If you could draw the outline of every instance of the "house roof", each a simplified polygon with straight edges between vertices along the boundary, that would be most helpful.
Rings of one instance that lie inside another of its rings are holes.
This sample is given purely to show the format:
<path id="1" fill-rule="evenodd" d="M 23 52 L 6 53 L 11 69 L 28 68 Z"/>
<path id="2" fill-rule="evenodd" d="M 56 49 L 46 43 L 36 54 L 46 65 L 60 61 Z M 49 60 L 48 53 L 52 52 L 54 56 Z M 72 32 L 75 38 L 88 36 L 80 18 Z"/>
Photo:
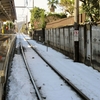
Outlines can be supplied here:
<path id="1" fill-rule="evenodd" d="M 12 21 L 16 20 L 16 13 L 14 0 L 0 0 L 0 19 L 1 21 L 12 20 Z"/>

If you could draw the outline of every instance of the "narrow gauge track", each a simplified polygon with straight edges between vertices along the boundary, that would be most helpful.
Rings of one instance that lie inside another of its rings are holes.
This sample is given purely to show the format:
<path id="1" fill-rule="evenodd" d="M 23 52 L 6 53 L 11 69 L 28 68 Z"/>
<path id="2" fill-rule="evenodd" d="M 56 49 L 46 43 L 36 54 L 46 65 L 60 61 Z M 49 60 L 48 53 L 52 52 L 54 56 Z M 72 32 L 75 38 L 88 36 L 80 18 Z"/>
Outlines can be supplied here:
<path id="1" fill-rule="evenodd" d="M 24 52 L 21 42 L 20 41 L 20 46 L 21 52 L 24 62 L 26 66 L 26 68 L 28 72 L 31 82 L 35 90 L 38 100 L 43 100 L 40 93 L 39 92 L 38 88 L 35 83 L 34 79 L 31 73 L 27 60 L 25 55 Z"/>
<path id="2" fill-rule="evenodd" d="M 83 93 L 82 92 L 82 91 L 77 88 L 72 82 L 71 83 L 69 79 L 68 79 L 63 75 L 61 74 L 63 73 L 61 73 L 53 66 L 42 56 L 39 52 L 37 52 L 35 48 L 29 43 L 25 37 L 26 36 L 23 36 L 24 38 L 28 43 L 33 50 L 46 62 L 58 75 L 71 87 L 83 100 L 91 100 Z"/>

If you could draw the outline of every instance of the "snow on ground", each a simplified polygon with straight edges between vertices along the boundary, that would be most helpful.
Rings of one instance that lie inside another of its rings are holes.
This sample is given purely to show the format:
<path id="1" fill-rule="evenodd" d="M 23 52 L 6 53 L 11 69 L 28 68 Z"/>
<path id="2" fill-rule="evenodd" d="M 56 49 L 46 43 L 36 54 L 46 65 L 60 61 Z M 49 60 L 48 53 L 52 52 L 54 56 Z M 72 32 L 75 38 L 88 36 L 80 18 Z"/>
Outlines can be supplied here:
<path id="1" fill-rule="evenodd" d="M 76 93 L 72 91 L 70 87 L 66 84 L 64 83 L 66 82 L 62 81 L 60 77 L 56 74 L 54 73 L 56 72 L 52 71 L 52 69 L 45 63 L 44 62 L 35 52 L 32 52 L 34 51 L 27 46 L 26 48 L 27 42 L 25 44 L 25 41 L 23 41 L 23 45 L 26 49 L 25 50 L 26 57 L 28 61 L 32 74 L 34 77 L 36 83 L 39 88 L 41 88 L 41 92 L 43 97 L 45 98 L 46 96 L 46 100 L 66 100 L 64 99 L 68 98 L 68 100 L 72 100 L 72 99 L 76 100 L 80 100 L 80 99 L 76 94 Z"/>
<path id="2" fill-rule="evenodd" d="M 9 78 L 10 82 L 9 86 L 10 88 L 9 94 L 8 98 L 10 98 L 7 100 L 33 100 L 33 96 L 34 98 L 34 100 L 38 100 L 37 99 L 35 95 L 35 91 L 33 90 L 33 86 L 32 86 L 27 72 L 24 64 L 23 61 L 22 57 L 19 55 L 15 54 L 12 64 L 11 75 Z"/>
<path id="3" fill-rule="evenodd" d="M 100 87 L 100 73 L 92 68 L 91 66 L 87 66 L 81 63 L 77 63 L 70 59 L 64 55 L 56 51 L 49 47 L 43 46 L 45 45 L 40 44 L 33 40 L 29 40 L 29 42 L 31 42 L 36 50 L 44 56 L 48 61 L 48 62 L 52 63 L 53 67 L 54 65 L 56 69 L 57 69 L 74 84 L 86 94 L 90 99 L 91 100 L 100 100 L 100 91 L 99 93 Z M 23 70 L 23 64 L 21 64 L 21 60 L 19 56 L 17 55 L 15 55 L 15 57 L 13 61 L 12 72 L 12 73 L 10 77 L 11 82 L 10 83 L 10 91 L 8 96 L 10 99 L 8 100 L 33 100 L 31 96 L 33 96 L 34 92 L 34 90 L 32 90 L 32 87 L 28 78 L 28 76 L 26 76 L 26 74 L 25 70 Z M 38 73 L 36 69 L 39 69 L 38 67 L 36 68 L 36 64 L 38 64 L 40 67 L 38 59 L 33 59 L 34 57 L 34 55 L 30 54 L 31 52 L 31 50 L 30 50 L 28 44 L 26 44 L 28 48 L 27 49 L 25 52 L 27 57 L 29 57 L 28 61 L 30 62 L 30 65 L 33 66 L 33 69 L 31 68 L 36 76 L 37 78 L 36 80 L 40 81 L 43 79 L 40 79 L 40 75 L 43 75 L 43 69 L 39 70 L 41 71 L 39 72 Z M 49 86 L 51 87 L 47 87 L 45 88 L 51 89 L 51 94 L 54 89 L 54 87 L 53 87 Z M 22 93 L 23 95 L 19 94 L 21 93 L 19 90 L 21 87 L 21 91 L 25 91 L 23 92 Z M 16 40 L 21 41 L 22 41 L 19 36 L 16 36 L 19 38 Z M 44 78 L 49 76 L 51 75 L 46 76 L 48 75 L 44 74 Z M 39 84 L 39 82 L 36 82 L 41 86 L 44 84 Z M 57 98 L 59 99 L 53 99 L 56 100 L 63 100 L 60 98 L 61 99 Z M 32 62 L 36 62 L 34 66 Z M 60 89 L 56 89 L 56 91 L 60 91 Z M 13 99 L 17 96 L 19 98 L 15 99 Z M 27 99 L 22 99 L 25 97 L 27 97 Z M 29 38 L 27 35 L 26 37 L 29 39 Z M 46 82 L 51 82 L 47 80 Z M 25 84 L 26 82 L 27 84 L 26 86 Z M 46 71 L 48 68 L 47 66 Z M 51 84 L 49 83 L 48 83 L 49 85 Z M 44 65 L 46 66 L 45 63 Z M 55 80 L 54 83 L 55 85 Z M 47 99 L 50 100 L 52 99 Z M 70 100 L 72 99 L 67 99 Z M 31 60 L 30 58 L 31 56 Z M 22 70 L 20 70 L 21 68 Z M 54 95 L 56 95 L 55 93 Z M 73 100 L 75 100 L 74 98 Z M 25 44 L 24 45 L 25 47 Z M 41 66 L 42 68 L 42 65 Z M 45 73 L 45 70 L 44 71 Z M 53 77 L 52 78 L 53 80 Z M 24 81 L 21 81 L 22 80 Z M 24 82 L 25 80 L 25 83 Z M 21 84 L 23 85 L 20 85 Z"/>

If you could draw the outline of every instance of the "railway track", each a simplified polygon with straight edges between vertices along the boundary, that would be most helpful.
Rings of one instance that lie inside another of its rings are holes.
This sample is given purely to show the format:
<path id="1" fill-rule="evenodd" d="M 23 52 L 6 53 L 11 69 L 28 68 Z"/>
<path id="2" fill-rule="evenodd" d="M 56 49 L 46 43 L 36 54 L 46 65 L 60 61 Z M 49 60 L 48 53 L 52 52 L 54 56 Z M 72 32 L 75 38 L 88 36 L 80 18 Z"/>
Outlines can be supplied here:
<path id="1" fill-rule="evenodd" d="M 82 91 L 77 88 L 74 84 L 70 82 L 70 80 L 65 77 L 63 77 L 65 76 L 61 74 L 63 73 L 60 73 L 57 69 L 56 70 L 54 66 L 51 65 L 53 64 L 51 64 L 38 52 L 37 51 L 27 40 L 25 37 L 24 38 L 28 43 L 33 50 L 43 59 L 44 62 L 45 60 L 45 64 L 46 62 L 49 67 L 50 65 L 50 69 L 51 67 L 53 71 L 56 72 L 57 75 L 59 75 L 59 77 L 73 89 L 73 91 L 75 91 L 81 99 L 82 100 L 91 100 L 83 93 L 82 92 Z M 25 61 L 27 66 L 28 66 L 28 64 L 26 60 Z M 29 73 L 32 73 L 30 71 L 29 69 Z M 38 92 L 38 88 L 36 89 Z M 31 74 L 30 77 L 32 77 Z M 38 94 L 40 92 L 36 93 Z M 43 98 L 39 99 L 42 100 L 42 99 Z M 23 58 L 25 59 L 25 57 Z M 22 48 L 22 47 L 21 46 L 21 48 Z M 28 70 L 28 67 L 27 68 Z M 33 79 L 32 78 L 32 80 L 33 80 Z M 33 83 L 34 83 L 34 82 L 33 81 Z M 41 97 L 41 96 L 40 95 L 40 97 Z"/>
<path id="2" fill-rule="evenodd" d="M 35 81 L 32 74 L 27 61 L 23 48 L 22 44 L 20 43 L 21 52 L 24 62 L 26 66 L 26 68 L 28 72 L 31 82 L 36 92 L 36 93 L 38 100 L 42 100 L 42 98 L 39 91 L 37 85 L 36 87 Z"/>

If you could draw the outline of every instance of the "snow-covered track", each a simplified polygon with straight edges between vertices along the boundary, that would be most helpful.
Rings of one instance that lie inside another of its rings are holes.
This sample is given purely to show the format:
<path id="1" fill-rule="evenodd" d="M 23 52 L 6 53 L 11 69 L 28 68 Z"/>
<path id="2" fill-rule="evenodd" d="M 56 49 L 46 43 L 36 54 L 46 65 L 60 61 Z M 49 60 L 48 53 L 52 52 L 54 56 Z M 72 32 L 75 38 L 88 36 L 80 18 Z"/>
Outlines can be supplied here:
<path id="1" fill-rule="evenodd" d="M 32 74 L 27 61 L 23 48 L 22 44 L 20 43 L 21 52 L 24 62 L 26 66 L 26 68 L 28 72 L 31 82 L 36 92 L 36 93 L 38 100 L 43 100 L 37 86 L 36 85 Z"/>
<path id="2" fill-rule="evenodd" d="M 30 41 L 29 43 L 25 37 L 24 36 L 25 39 L 34 51 L 47 63 L 59 76 L 70 86 L 73 90 L 74 91 L 84 100 L 90 100 L 86 95 L 73 84 L 70 80 L 71 79 L 68 79 L 61 73 L 50 63 L 36 50 L 30 43 Z"/>

